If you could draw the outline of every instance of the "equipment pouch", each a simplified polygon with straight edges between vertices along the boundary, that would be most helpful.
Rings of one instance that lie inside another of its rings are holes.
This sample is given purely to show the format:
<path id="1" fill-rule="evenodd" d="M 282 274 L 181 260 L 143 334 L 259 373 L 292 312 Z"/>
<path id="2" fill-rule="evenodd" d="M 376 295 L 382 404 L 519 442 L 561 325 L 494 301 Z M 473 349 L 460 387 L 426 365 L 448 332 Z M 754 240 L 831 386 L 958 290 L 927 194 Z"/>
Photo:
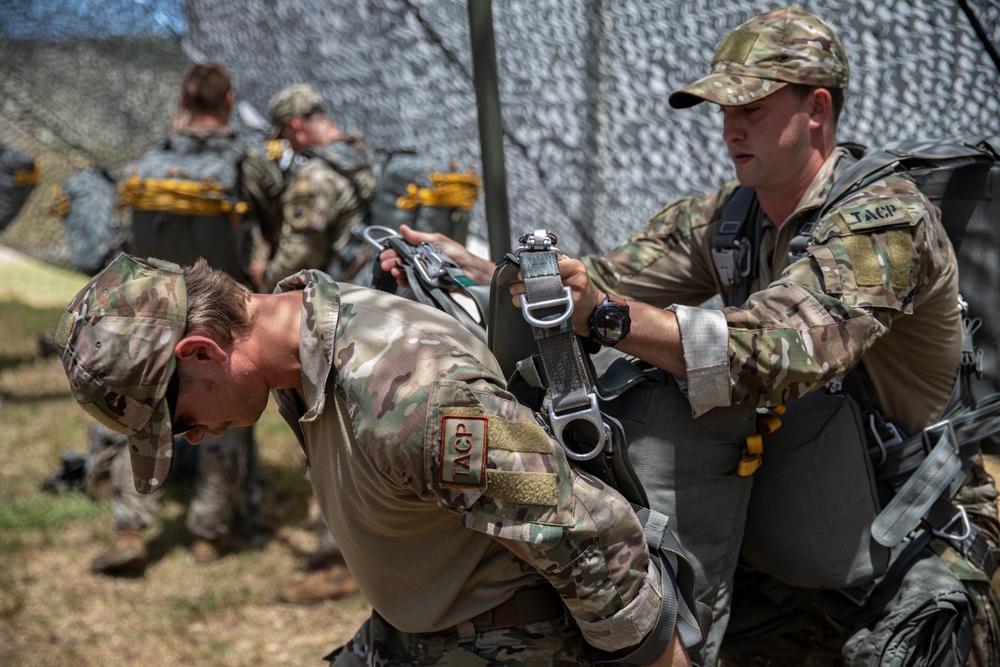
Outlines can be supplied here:
<path id="1" fill-rule="evenodd" d="M 880 509 L 859 408 L 856 402 L 846 394 L 816 391 L 789 404 L 777 430 L 763 437 L 763 463 L 754 475 L 753 493 L 749 505 L 742 554 L 756 569 L 790 585 L 807 588 L 847 588 L 864 584 L 883 574 L 889 563 L 890 550 L 876 542 L 871 536 L 870 527 Z"/>

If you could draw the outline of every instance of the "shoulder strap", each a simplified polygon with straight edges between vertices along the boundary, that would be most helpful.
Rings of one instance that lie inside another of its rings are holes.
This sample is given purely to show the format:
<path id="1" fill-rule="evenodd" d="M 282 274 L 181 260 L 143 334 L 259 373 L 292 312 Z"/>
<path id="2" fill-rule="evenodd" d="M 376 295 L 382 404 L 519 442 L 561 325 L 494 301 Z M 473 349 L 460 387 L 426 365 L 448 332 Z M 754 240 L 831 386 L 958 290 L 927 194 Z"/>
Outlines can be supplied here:
<path id="1" fill-rule="evenodd" d="M 545 229 L 521 236 L 519 249 L 499 266 L 494 276 L 491 304 L 506 302 L 506 285 L 516 276 L 518 265 L 527 292 L 521 299 L 522 323 L 511 328 L 523 330 L 528 324 L 537 347 L 537 366 L 526 347 L 518 352 L 530 355 L 516 366 L 518 373 L 539 373 L 535 380 L 546 393 L 544 405 L 550 431 L 576 466 L 599 477 L 627 497 L 643 526 L 651 559 L 660 576 L 663 607 L 655 628 L 637 650 L 623 659 L 595 652 L 589 657 L 598 662 L 613 660 L 641 664 L 651 662 L 661 655 L 676 631 L 687 650 L 697 650 L 702 646 L 711 622 L 711 610 L 696 602 L 695 573 L 669 528 L 667 516 L 650 508 L 640 480 L 628 462 L 623 430 L 619 424 L 600 410 L 593 366 L 574 330 L 572 316 L 574 304 L 570 288 L 563 286 L 557 263 L 556 237 Z M 500 330 L 499 335 L 506 341 L 513 330 Z M 495 352 L 498 335 L 490 334 L 490 343 Z M 491 320 L 491 331 L 498 322 Z"/>
<path id="2" fill-rule="evenodd" d="M 750 277 L 756 267 L 756 247 L 753 239 L 757 236 L 756 230 L 760 225 L 760 214 L 755 189 L 745 186 L 738 186 L 728 201 L 724 212 L 723 219 L 713 240 L 712 259 L 719 279 L 726 291 L 723 295 L 726 305 L 737 305 L 744 302 L 750 293 Z"/>
<path id="3" fill-rule="evenodd" d="M 338 158 L 339 154 L 337 149 L 332 148 L 333 144 L 325 146 L 316 146 L 305 149 L 302 154 L 309 158 L 317 158 L 322 160 L 327 164 L 336 172 L 347 180 L 350 184 L 356 196 L 364 201 L 370 201 L 374 194 L 374 192 L 367 197 L 363 197 L 361 189 L 356 178 L 355 174 L 361 167 L 358 165 L 350 168 L 344 165 Z"/>

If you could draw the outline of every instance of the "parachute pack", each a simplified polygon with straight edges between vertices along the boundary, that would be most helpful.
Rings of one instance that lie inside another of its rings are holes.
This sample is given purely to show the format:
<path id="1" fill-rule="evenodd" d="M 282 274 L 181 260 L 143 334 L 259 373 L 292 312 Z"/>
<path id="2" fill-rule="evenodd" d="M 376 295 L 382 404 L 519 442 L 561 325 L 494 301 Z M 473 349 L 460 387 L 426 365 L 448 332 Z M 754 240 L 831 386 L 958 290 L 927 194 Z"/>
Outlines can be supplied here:
<path id="1" fill-rule="evenodd" d="M 15 218 L 38 182 L 39 172 L 35 160 L 29 155 L 13 147 L 0 145 L 0 231 L 6 228 Z"/>
<path id="2" fill-rule="evenodd" d="M 802 226 L 790 245 L 793 256 L 803 255 L 821 215 L 844 197 L 890 174 L 907 174 L 941 212 L 941 220 L 955 250 L 959 272 L 960 306 L 963 312 L 963 349 L 955 405 L 939 422 L 910 437 L 877 437 L 877 447 L 869 447 L 878 489 L 891 491 L 871 525 L 871 535 L 878 544 L 894 549 L 893 561 L 884 577 L 848 591 L 859 605 L 882 597 L 903 575 L 904 566 L 917 552 L 916 546 L 929 543 L 934 551 L 952 550 L 946 560 L 977 602 L 973 651 L 984 664 L 993 664 L 1000 649 L 1000 619 L 995 618 L 1000 601 L 988 583 L 998 563 L 996 496 L 993 482 L 975 465 L 983 442 L 995 441 L 1000 430 L 1000 319 L 996 291 L 1000 281 L 1000 238 L 995 225 L 1000 213 L 1000 137 L 944 140 L 901 141 L 870 149 L 854 144 L 844 144 L 856 160 L 837 175 L 824 207 Z M 728 287 L 727 304 L 735 304 L 745 297 L 754 263 L 743 254 L 754 203 L 750 188 L 739 188 L 732 198 L 714 242 L 713 255 L 720 281 Z M 848 375 L 843 384 L 857 398 L 870 392 L 861 370 Z M 857 636 L 864 651 L 883 651 L 885 637 L 874 632 Z M 930 641 L 935 630 L 927 624 L 906 631 Z M 877 418 L 877 407 L 862 397 L 859 404 Z"/>
<path id="3" fill-rule="evenodd" d="M 238 183 L 244 147 L 236 138 L 214 136 L 206 138 L 179 134 L 163 137 L 148 151 L 126 168 L 119 188 L 122 201 L 131 208 L 132 253 L 142 256 L 155 256 L 182 264 L 192 264 L 200 257 L 209 258 L 212 265 L 241 280 L 246 278 L 250 236 L 244 228 L 244 216 L 249 206 L 238 199 Z"/>
<path id="4" fill-rule="evenodd" d="M 368 202 L 368 212 L 359 229 L 353 230 L 353 244 L 349 251 L 353 255 L 369 249 L 363 234 L 365 228 L 395 231 L 403 224 L 420 231 L 442 233 L 464 244 L 467 240 L 471 210 L 478 199 L 481 183 L 475 171 L 457 172 L 454 164 L 445 164 L 433 158 L 413 153 L 392 153 L 377 169 L 378 180 L 374 191 L 361 186 L 355 176 L 359 171 L 370 167 L 363 154 L 349 144 L 337 142 L 326 147 L 312 147 L 302 154 L 307 158 L 320 158 L 349 181 L 361 199 Z M 365 271 L 362 282 L 369 282 L 370 273 Z"/>
<path id="5" fill-rule="evenodd" d="M 56 186 L 50 208 L 51 213 L 61 218 L 64 234 L 68 242 L 71 263 L 77 270 L 89 275 L 95 275 L 126 248 L 126 237 L 122 227 L 115 178 L 106 170 L 99 167 L 92 167 L 74 172 L 60 185 Z"/>

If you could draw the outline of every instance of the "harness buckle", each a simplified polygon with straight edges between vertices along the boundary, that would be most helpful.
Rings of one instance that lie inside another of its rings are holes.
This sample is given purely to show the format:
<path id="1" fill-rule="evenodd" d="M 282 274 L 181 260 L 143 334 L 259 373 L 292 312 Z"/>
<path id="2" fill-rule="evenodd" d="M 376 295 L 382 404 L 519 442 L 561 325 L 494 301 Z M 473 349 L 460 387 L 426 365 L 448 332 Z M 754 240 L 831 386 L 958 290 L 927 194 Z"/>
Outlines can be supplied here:
<path id="1" fill-rule="evenodd" d="M 961 454 L 957 436 L 954 430 L 954 426 L 951 420 L 946 419 L 926 427 L 921 434 L 926 452 L 930 453 L 934 448 L 930 439 L 931 433 L 940 430 L 945 431 L 956 454 Z"/>
<path id="2" fill-rule="evenodd" d="M 414 265 L 426 282 L 437 287 L 447 287 L 439 280 L 447 274 L 446 267 L 457 268 L 457 264 L 443 253 L 435 246 L 426 242 L 422 242 L 414 253 L 412 259 Z"/>
<path id="3" fill-rule="evenodd" d="M 711 248 L 712 256 L 720 281 L 727 287 L 737 283 L 739 278 L 744 278 L 748 276 L 751 270 L 750 261 L 749 245 L 745 239 L 734 239 L 732 247 L 726 248 Z"/>
<path id="4" fill-rule="evenodd" d="M 936 536 L 947 540 L 958 546 L 973 535 L 973 529 L 964 506 L 958 506 L 958 511 L 946 525 L 940 529 L 932 529 L 932 533 Z M 960 534 L 955 534 L 949 531 L 960 519 L 964 531 Z"/>
<path id="5" fill-rule="evenodd" d="M 516 250 L 516 254 L 520 254 L 522 250 L 545 251 L 550 250 L 559 243 L 557 237 L 553 232 L 542 229 L 537 229 L 532 232 L 522 235 L 519 239 L 520 247 Z"/>
<path id="6" fill-rule="evenodd" d="M 610 437 L 610 428 L 604 421 L 598 406 L 596 394 L 592 392 L 587 394 L 589 401 L 588 407 L 557 415 L 551 403 L 548 407 L 549 424 L 554 436 L 563 448 L 569 458 L 582 461 L 594 458 L 603 450 Z M 578 452 L 567 446 L 563 437 L 563 433 L 567 425 L 575 421 L 583 421 L 589 423 L 595 428 L 598 435 L 596 444 L 592 450 L 584 452 Z"/>
<path id="7" fill-rule="evenodd" d="M 522 313 L 526 321 L 534 327 L 547 329 L 559 326 L 570 318 L 574 309 L 574 303 L 572 297 L 572 289 L 566 285 L 563 289 L 564 293 L 562 297 L 531 303 L 528 302 L 525 294 L 520 296 Z M 564 311 L 542 320 L 536 317 L 531 313 L 535 310 L 563 305 Z"/>
<path id="8" fill-rule="evenodd" d="M 876 424 L 875 415 L 871 414 L 869 417 L 869 428 L 875 440 L 881 455 L 881 458 L 876 465 L 881 465 L 887 460 L 887 448 L 900 444 L 903 440 L 896 426 L 891 422 L 886 421 L 882 424 L 891 437 L 885 440 L 881 436 L 878 425 Z"/>

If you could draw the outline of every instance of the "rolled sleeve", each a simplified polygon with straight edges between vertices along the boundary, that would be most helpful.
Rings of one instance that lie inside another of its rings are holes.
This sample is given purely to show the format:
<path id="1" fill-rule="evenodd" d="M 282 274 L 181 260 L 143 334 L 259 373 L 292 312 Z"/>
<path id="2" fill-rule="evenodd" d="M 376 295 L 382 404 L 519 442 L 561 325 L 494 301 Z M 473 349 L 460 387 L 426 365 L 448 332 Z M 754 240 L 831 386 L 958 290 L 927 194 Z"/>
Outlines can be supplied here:
<path id="1" fill-rule="evenodd" d="M 652 631 L 660 614 L 663 603 L 659 570 L 650 564 L 644 582 L 637 596 L 626 606 L 612 616 L 593 621 L 589 621 L 576 617 L 576 621 L 588 643 L 599 649 L 607 651 L 620 651 L 625 647 L 636 646 Z"/>
<path id="2" fill-rule="evenodd" d="M 716 407 L 731 405 L 731 378 L 729 364 L 729 329 L 725 316 L 721 311 L 703 308 L 676 305 L 666 308 L 676 314 L 682 344 L 687 374 L 687 394 L 692 407 L 693 416 L 697 417 Z"/>

